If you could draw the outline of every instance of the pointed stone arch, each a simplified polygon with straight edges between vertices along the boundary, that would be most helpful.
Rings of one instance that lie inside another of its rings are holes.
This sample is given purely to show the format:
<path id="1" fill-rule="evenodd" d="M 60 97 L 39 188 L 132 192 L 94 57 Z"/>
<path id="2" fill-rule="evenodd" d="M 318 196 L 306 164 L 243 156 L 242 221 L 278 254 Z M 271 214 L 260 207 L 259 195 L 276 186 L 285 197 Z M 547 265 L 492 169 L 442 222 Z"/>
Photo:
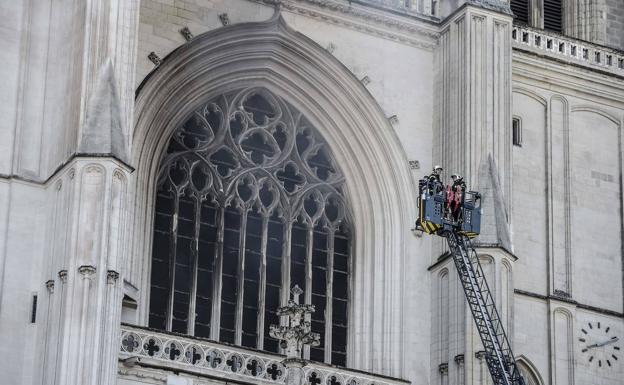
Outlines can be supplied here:
<path id="1" fill-rule="evenodd" d="M 524 378 L 527 385 L 543 385 L 544 382 L 537 369 L 530 360 L 528 360 L 525 356 L 521 355 L 516 360 L 520 370 Z"/>
<path id="2" fill-rule="evenodd" d="M 354 270 L 352 274 L 352 297 L 349 316 L 351 320 L 348 338 L 348 366 L 401 376 L 404 366 L 404 334 L 403 291 L 406 257 L 412 240 L 410 231 L 415 207 L 415 190 L 403 149 L 396 135 L 377 102 L 348 69 L 315 42 L 287 26 L 282 17 L 277 14 L 267 22 L 237 24 L 217 29 L 198 36 L 169 55 L 158 68 L 142 84 L 137 95 L 131 159 L 137 171 L 133 174 L 134 198 L 132 258 L 126 268 L 128 281 L 138 288 L 140 322 L 146 324 L 150 268 L 151 236 L 156 174 L 161 155 L 177 123 L 201 103 L 214 95 L 248 86 L 261 86 L 285 99 L 306 116 L 326 140 L 345 176 L 345 193 L 351 204 L 354 224 Z M 423 278 L 416 286 L 425 293 L 428 283 Z M 427 299 L 423 297 L 422 302 L 409 305 L 427 307 Z"/>

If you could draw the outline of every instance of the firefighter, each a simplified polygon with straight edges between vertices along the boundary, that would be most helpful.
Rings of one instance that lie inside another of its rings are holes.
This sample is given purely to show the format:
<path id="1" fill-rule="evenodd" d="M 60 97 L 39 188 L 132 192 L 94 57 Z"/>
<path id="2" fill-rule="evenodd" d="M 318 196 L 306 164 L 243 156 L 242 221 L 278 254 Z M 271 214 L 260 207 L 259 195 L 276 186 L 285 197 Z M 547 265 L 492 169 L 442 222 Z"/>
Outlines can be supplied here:
<path id="1" fill-rule="evenodd" d="M 449 215 L 454 222 L 458 222 L 461 218 L 461 207 L 463 203 L 465 190 L 466 190 L 466 184 L 462 176 L 456 174 L 451 175 L 452 185 L 448 187 L 449 193 L 447 198 L 448 202 Z"/>
<path id="2" fill-rule="evenodd" d="M 457 191 L 465 192 L 466 188 L 466 184 L 464 180 L 460 175 L 454 174 L 451 177 L 451 178 L 453 182 L 453 188 Z"/>
<path id="3" fill-rule="evenodd" d="M 431 174 L 427 177 L 430 196 L 436 194 L 442 191 L 441 173 L 443 170 L 442 166 L 436 165 L 433 169 Z"/>

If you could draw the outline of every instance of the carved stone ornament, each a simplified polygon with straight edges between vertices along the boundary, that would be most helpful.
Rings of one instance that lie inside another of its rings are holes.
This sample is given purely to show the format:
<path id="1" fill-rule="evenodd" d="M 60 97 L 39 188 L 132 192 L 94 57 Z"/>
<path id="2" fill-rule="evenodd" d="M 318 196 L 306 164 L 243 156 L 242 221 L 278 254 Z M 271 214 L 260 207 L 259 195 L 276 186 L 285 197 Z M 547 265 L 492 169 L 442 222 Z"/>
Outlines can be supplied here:
<path id="1" fill-rule="evenodd" d="M 440 373 L 444 375 L 444 374 L 448 374 L 448 363 L 441 363 L 438 368 Z"/>
<path id="2" fill-rule="evenodd" d="M 462 365 L 464 364 L 464 356 L 463 354 L 459 354 L 454 357 L 454 359 L 455 363 L 461 366 Z"/>
<path id="3" fill-rule="evenodd" d="M 96 270 L 97 269 L 93 266 L 89 265 L 83 265 L 78 268 L 78 272 L 86 279 L 91 279 L 92 275 L 95 274 Z"/>
<path id="4" fill-rule="evenodd" d="M 218 15 L 221 22 L 223 26 L 226 26 L 230 24 L 230 22 L 229 17 L 227 13 L 223 13 Z"/>
<path id="5" fill-rule="evenodd" d="M 188 27 L 185 27 L 180 30 L 181 35 L 184 37 L 187 42 L 192 40 L 194 36 Z"/>
<path id="6" fill-rule="evenodd" d="M 307 314 L 312 314 L 315 310 L 314 305 L 304 304 L 300 304 L 299 297 L 304 291 L 296 285 L 291 290 L 292 298 L 287 305 L 279 308 L 277 312 L 277 316 L 284 316 L 288 317 L 288 326 L 270 325 L 270 336 L 281 341 L 280 346 L 284 349 L 288 361 L 295 361 L 300 360 L 304 345 L 315 346 L 320 346 L 320 335 L 311 331 L 311 323 L 305 320 Z"/>
<path id="7" fill-rule="evenodd" d="M 486 352 L 484 351 L 478 351 L 476 352 L 475 353 L 475 358 L 479 359 L 480 360 L 484 359 L 486 354 Z"/>
<path id="8" fill-rule="evenodd" d="M 390 124 L 395 125 L 399 123 L 398 117 L 397 115 L 393 115 L 388 118 Z"/>
<path id="9" fill-rule="evenodd" d="M 365 75 L 367 76 L 365 76 L 360 80 L 361 82 L 364 86 L 368 85 L 371 81 L 369 77 L 369 76 Z"/>
<path id="10" fill-rule="evenodd" d="M 59 278 L 63 284 L 67 282 L 67 277 L 68 273 L 67 270 L 60 270 L 58 273 Z"/>
<path id="11" fill-rule="evenodd" d="M 154 52 L 153 51 L 148 55 L 148 59 L 157 67 L 162 63 L 162 61 L 158 55 Z"/>
<path id="12" fill-rule="evenodd" d="M 107 275 L 107 283 L 112 284 L 116 283 L 119 277 L 119 273 L 116 271 L 112 270 L 108 270 Z"/>
<path id="13" fill-rule="evenodd" d="M 113 173 L 113 178 L 122 182 L 125 182 L 126 179 L 125 174 L 123 170 L 118 168 L 119 169 L 115 169 Z"/>
<path id="14" fill-rule="evenodd" d="M 51 279 L 51 280 L 46 281 L 45 285 L 49 293 L 49 294 L 53 294 L 54 292 L 55 281 Z"/>

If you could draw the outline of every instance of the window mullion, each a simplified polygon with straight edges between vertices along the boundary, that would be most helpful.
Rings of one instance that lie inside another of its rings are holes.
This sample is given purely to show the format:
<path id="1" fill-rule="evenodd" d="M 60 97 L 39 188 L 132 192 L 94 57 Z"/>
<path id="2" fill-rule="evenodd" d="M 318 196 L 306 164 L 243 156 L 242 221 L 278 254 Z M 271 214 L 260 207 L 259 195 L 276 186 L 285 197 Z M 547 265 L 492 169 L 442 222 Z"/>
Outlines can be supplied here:
<path id="1" fill-rule="evenodd" d="M 217 223 L 217 238 L 213 270 L 213 297 L 211 319 L 211 332 L 210 330 L 211 339 L 218 341 L 220 332 L 221 299 L 222 285 L 223 254 L 224 240 L 224 228 L 225 208 L 219 205 L 217 212 L 216 225 Z"/>
<path id="2" fill-rule="evenodd" d="M 333 277 L 334 255 L 334 230 L 328 227 L 327 234 L 327 257 L 326 296 L 325 319 L 325 327 L 324 356 L 325 363 L 331 363 L 332 354 L 332 328 L 333 322 L 332 318 L 333 314 Z"/>
<path id="3" fill-rule="evenodd" d="M 198 261 L 199 257 L 198 253 L 200 229 L 201 211 L 201 206 L 202 202 L 201 197 L 197 196 L 195 200 L 195 213 L 194 234 L 192 246 L 192 269 L 189 304 L 187 328 L 187 334 L 191 335 L 195 335 L 196 302 L 198 275 Z"/>
<path id="4" fill-rule="evenodd" d="M 284 226 L 282 261 L 282 276 L 280 292 L 281 301 L 280 302 L 281 306 L 285 306 L 288 302 L 290 295 L 290 289 L 291 255 L 292 227 L 295 221 L 291 220 L 289 221 L 285 221 Z M 281 317 L 280 323 L 285 325 L 287 321 L 287 317 Z"/>
<path id="5" fill-rule="evenodd" d="M 239 237 L 239 254 L 237 270 L 237 293 L 235 321 L 235 345 L 242 345 L 242 333 L 244 296 L 245 262 L 245 253 L 246 235 L 248 210 L 244 206 L 241 211 L 241 217 Z"/>
<path id="6" fill-rule="evenodd" d="M 169 253 L 169 286 L 167 311 L 166 320 L 166 331 L 172 331 L 173 313 L 175 289 L 175 280 L 176 260 L 177 240 L 179 201 L 179 192 L 174 189 L 174 205 L 172 217 L 171 239 Z"/>
<path id="7" fill-rule="evenodd" d="M 267 252 L 268 230 L 269 217 L 266 213 L 262 218 L 262 229 L 261 248 L 260 252 L 261 256 L 260 273 L 259 277 L 260 277 L 258 297 L 258 307 L 257 330 L 257 349 L 264 350 L 264 329 L 265 307 L 266 283 Z"/>
<path id="8" fill-rule="evenodd" d="M 312 300 L 312 261 L 313 245 L 314 227 L 312 223 L 308 223 L 306 242 L 305 278 L 304 304 L 311 304 Z M 310 345 L 304 345 L 303 354 L 303 359 L 309 359 L 310 353 Z M 305 321 L 311 322 L 311 314 L 307 313 L 305 316 Z"/>

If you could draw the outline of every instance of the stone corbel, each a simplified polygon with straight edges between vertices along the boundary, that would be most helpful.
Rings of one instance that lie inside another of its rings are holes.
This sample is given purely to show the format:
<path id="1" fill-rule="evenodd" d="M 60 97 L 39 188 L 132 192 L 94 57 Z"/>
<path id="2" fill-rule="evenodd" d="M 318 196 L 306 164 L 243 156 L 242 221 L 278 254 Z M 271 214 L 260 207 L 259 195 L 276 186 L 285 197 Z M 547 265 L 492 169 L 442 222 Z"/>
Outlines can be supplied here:
<path id="1" fill-rule="evenodd" d="M 78 272 L 83 276 L 83 279 L 87 279 L 91 280 L 96 271 L 95 267 L 91 265 L 83 265 L 78 268 Z"/>
<path id="2" fill-rule="evenodd" d="M 119 277 L 119 273 L 116 271 L 112 270 L 108 270 L 107 273 L 107 283 L 110 284 L 115 284 L 117 281 Z"/>
<path id="3" fill-rule="evenodd" d="M 47 290 L 49 294 L 53 294 L 54 292 L 55 281 L 51 279 L 51 280 L 46 281 L 45 285 Z"/>
<path id="4" fill-rule="evenodd" d="M 61 282 L 61 283 L 65 284 L 67 282 L 67 278 L 68 274 L 67 270 L 61 270 L 58 272 L 58 276 Z"/>

